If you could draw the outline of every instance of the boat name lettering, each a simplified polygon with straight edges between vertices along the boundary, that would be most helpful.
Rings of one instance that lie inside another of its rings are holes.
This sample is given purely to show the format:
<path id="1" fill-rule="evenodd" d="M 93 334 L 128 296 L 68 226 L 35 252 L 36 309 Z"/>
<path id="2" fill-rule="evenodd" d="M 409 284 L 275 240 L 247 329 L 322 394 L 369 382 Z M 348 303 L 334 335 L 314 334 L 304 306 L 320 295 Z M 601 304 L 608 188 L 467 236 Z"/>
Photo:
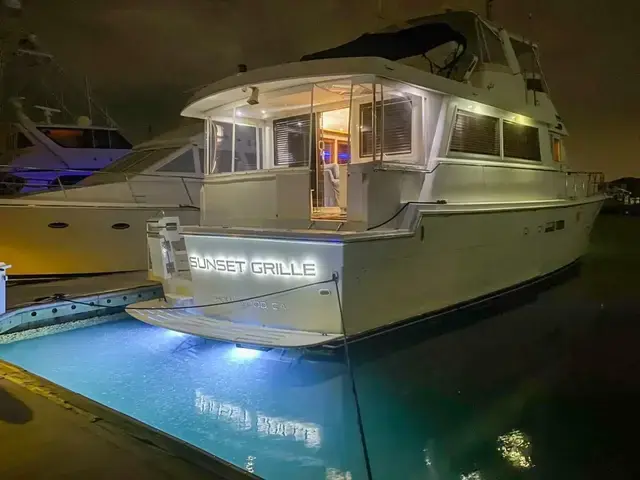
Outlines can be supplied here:
<path id="1" fill-rule="evenodd" d="M 223 304 L 239 303 L 244 308 L 254 308 L 263 310 L 284 311 L 288 310 L 288 307 L 286 303 L 276 302 L 271 302 L 256 300 L 249 300 L 251 301 L 244 300 L 240 297 L 224 296 L 216 296 L 212 297 L 213 304 L 210 306 L 215 306 L 216 303 Z"/>
<path id="2" fill-rule="evenodd" d="M 234 258 L 215 258 L 195 256 L 190 256 L 189 261 L 190 267 L 194 269 L 204 270 L 237 275 L 243 275 L 248 274 L 258 276 L 293 277 L 317 277 L 317 266 L 315 262 L 311 261 L 305 261 L 301 262 L 293 261 L 282 261 L 272 260 L 268 261 L 260 260 L 249 260 Z"/>

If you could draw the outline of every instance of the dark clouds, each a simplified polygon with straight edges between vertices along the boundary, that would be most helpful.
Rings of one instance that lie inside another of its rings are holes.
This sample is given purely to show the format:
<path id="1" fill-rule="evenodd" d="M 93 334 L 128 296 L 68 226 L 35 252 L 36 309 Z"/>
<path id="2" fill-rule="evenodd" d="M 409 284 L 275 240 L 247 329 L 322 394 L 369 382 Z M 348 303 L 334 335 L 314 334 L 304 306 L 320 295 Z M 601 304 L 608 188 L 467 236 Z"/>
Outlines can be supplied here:
<path id="1" fill-rule="evenodd" d="M 377 15 L 378 0 L 137 0 L 82 1 L 65 0 L 26 0 L 25 19 L 70 74 L 77 76 L 88 75 L 95 90 L 118 122 L 139 139 L 151 123 L 156 134 L 179 123 L 179 110 L 189 95 L 186 91 L 234 72 L 237 63 L 246 63 L 252 68 L 297 59 L 304 53 L 328 47 L 397 20 L 428 14 L 443 7 L 483 9 L 483 0 L 452 0 L 444 3 L 422 0 L 384 0 L 382 20 Z M 598 0 L 494 0 L 494 19 L 509 29 L 535 39 L 540 45 L 543 64 L 552 92 L 552 96 L 572 135 L 570 145 L 574 167 L 605 170 L 609 177 L 632 174 L 640 176 L 640 135 L 637 118 L 640 101 L 637 85 L 640 81 L 640 42 L 637 34 L 640 2 L 605 2 Z"/>

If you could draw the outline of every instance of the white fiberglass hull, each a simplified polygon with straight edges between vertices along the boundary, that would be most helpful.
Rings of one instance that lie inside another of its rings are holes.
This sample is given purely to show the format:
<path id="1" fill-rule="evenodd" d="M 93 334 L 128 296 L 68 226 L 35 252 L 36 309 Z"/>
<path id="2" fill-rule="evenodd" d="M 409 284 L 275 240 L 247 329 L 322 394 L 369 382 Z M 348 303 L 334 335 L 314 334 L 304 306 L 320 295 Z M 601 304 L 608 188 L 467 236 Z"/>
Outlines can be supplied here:
<path id="1" fill-rule="evenodd" d="M 205 337 L 234 342 L 275 347 L 302 347 L 334 342 L 343 336 L 357 337 L 402 324 L 406 320 L 424 316 L 508 289 L 554 272 L 574 262 L 586 253 L 591 229 L 603 201 L 595 198 L 586 202 L 565 202 L 549 207 L 462 211 L 455 213 L 435 212 L 424 214 L 415 232 L 389 238 L 383 236 L 359 237 L 356 241 L 314 240 L 311 231 L 307 238 L 283 239 L 229 236 L 188 232 L 185 237 L 192 277 L 193 305 L 207 307 L 179 310 L 144 310 L 144 307 L 167 307 L 162 302 L 132 306 L 128 310 L 132 315 L 146 322 Z M 305 340 L 300 339 L 300 331 L 309 334 Z"/>
<path id="2" fill-rule="evenodd" d="M 7 200 L 0 202 L 0 220 L 2 231 L 0 237 L 0 256 L 5 263 L 12 265 L 11 277 L 20 276 L 69 275 L 148 270 L 148 256 L 146 244 L 146 221 L 162 211 L 168 215 L 179 216 L 183 222 L 196 222 L 200 212 L 195 208 L 188 208 L 116 204 L 47 204 L 43 202 L 32 202 Z"/>

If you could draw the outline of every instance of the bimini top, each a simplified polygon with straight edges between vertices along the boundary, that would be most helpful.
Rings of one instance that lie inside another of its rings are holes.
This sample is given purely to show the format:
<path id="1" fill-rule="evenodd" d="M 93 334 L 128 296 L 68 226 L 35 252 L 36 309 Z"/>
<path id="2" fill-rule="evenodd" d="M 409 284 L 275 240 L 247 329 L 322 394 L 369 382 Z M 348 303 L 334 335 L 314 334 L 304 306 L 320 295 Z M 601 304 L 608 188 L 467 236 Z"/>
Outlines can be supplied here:
<path id="1" fill-rule="evenodd" d="M 457 42 L 465 51 L 467 44 L 466 37 L 452 28 L 448 23 L 428 23 L 398 30 L 388 30 L 375 33 L 367 33 L 354 40 L 340 46 L 303 56 L 301 61 L 335 58 L 356 57 L 379 57 L 394 61 L 422 54 L 451 41 Z"/>

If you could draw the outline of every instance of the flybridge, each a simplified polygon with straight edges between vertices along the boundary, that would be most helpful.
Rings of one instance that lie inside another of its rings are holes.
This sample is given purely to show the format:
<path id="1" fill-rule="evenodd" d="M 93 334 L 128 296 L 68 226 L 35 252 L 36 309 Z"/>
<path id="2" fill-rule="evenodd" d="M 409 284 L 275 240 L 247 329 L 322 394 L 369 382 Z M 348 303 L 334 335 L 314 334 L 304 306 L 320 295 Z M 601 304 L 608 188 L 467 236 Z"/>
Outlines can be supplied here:
<path id="1" fill-rule="evenodd" d="M 305 261 L 301 262 L 295 261 L 261 260 L 254 259 L 218 257 L 214 258 L 195 256 L 189 256 L 189 264 L 192 269 L 206 270 L 235 275 L 271 276 L 280 277 L 301 277 L 316 278 L 318 271 L 316 263 L 312 261 Z"/>

